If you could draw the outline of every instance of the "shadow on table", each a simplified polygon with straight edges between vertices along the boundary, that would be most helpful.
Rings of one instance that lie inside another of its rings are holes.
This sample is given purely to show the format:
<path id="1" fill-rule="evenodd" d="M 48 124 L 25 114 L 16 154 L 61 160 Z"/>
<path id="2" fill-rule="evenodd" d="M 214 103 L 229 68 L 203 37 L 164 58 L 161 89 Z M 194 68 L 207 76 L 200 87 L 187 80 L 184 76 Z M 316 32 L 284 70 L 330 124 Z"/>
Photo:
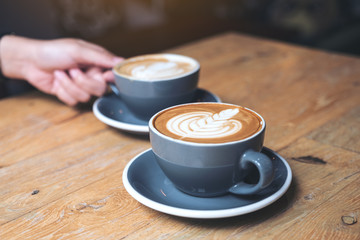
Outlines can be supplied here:
<path id="1" fill-rule="evenodd" d="M 170 216 L 178 221 L 185 223 L 195 225 L 201 227 L 214 229 L 235 228 L 242 226 L 249 226 L 249 227 L 260 224 L 268 220 L 277 218 L 280 216 L 293 206 L 295 199 L 298 184 L 295 178 L 293 176 L 292 182 L 287 192 L 279 199 L 270 205 L 264 208 L 254 212 L 239 216 L 227 218 L 215 219 L 194 219 L 178 217 Z"/>

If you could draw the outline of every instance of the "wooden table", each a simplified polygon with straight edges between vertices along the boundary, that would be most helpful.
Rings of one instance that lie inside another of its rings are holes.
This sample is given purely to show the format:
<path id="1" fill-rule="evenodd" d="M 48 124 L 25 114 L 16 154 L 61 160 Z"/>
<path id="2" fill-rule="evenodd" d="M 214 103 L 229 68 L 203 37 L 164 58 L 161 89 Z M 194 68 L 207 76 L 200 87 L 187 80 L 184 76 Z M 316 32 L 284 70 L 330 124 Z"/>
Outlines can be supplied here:
<path id="1" fill-rule="evenodd" d="M 235 33 L 226 33 L 176 48 L 169 51 L 192 56 L 201 62 L 200 86 L 218 95 L 223 101 L 249 107 L 263 115 L 267 122 L 267 131 L 265 146 L 274 150 L 286 159 L 293 171 L 293 181 L 287 193 L 273 204 L 253 213 L 230 218 L 205 220 L 176 217 L 155 211 L 139 203 L 128 194 L 122 183 L 122 172 L 126 164 L 135 156 L 150 147 L 148 136 L 131 135 L 110 127 L 99 121 L 91 112 L 91 104 L 75 108 L 67 107 L 52 97 L 37 92 L 0 101 L 1 116 L 0 121 L 0 239 L 226 239 L 360 239 L 360 59 L 245 36 Z"/>

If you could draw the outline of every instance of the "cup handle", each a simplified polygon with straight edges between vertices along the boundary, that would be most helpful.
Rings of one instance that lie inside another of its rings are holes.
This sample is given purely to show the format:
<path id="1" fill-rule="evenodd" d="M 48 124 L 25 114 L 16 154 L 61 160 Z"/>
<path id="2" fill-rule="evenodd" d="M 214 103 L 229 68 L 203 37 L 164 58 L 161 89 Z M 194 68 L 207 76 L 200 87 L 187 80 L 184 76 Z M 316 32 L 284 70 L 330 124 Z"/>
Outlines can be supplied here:
<path id="1" fill-rule="evenodd" d="M 246 169 L 250 164 L 254 165 L 257 169 L 259 173 L 259 179 L 258 183 L 254 184 L 250 184 L 243 182 L 238 183 L 233 186 L 229 189 L 230 193 L 242 195 L 251 194 L 255 193 L 268 186 L 273 180 L 274 170 L 272 162 L 269 157 L 262 153 L 255 151 L 251 149 L 246 151 L 242 156 L 239 163 L 241 169 Z"/>
<path id="2" fill-rule="evenodd" d="M 120 96 L 120 92 L 119 91 L 114 83 L 108 83 L 109 86 L 112 91 L 118 96 Z"/>

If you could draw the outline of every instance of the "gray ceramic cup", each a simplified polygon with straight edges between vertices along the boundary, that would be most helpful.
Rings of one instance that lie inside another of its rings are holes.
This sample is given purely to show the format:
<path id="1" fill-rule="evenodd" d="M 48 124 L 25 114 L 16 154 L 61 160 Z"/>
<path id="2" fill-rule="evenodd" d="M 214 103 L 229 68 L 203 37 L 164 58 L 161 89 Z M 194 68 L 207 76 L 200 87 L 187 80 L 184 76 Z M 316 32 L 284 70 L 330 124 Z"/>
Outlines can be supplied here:
<path id="1" fill-rule="evenodd" d="M 165 54 L 155 54 L 139 56 L 127 59 L 114 68 L 113 72 L 115 76 L 115 85 L 111 84 L 110 86 L 114 93 L 116 93 L 133 113 L 138 117 L 147 121 L 157 112 L 168 107 L 179 104 L 188 103 L 194 100 L 197 88 L 200 68 L 199 62 L 192 58 L 182 55 L 163 53 Z M 130 61 L 135 61 L 141 58 L 154 55 L 187 62 L 194 64 L 194 68 L 190 72 L 180 75 L 159 80 L 155 79 L 149 80 L 122 74 L 114 69 Z"/>
<path id="2" fill-rule="evenodd" d="M 263 125 L 261 130 L 246 139 L 231 142 L 219 143 L 198 143 L 183 141 L 169 137 L 159 132 L 154 126 L 154 120 L 162 111 L 152 117 L 149 122 L 150 136 L 151 146 L 157 162 L 165 174 L 178 189 L 188 194 L 201 197 L 211 197 L 230 193 L 242 195 L 254 194 L 267 187 L 272 182 L 274 171 L 272 161 L 268 156 L 260 152 L 263 145 L 265 130 L 265 121 L 260 115 L 253 111 L 256 114 L 262 119 Z M 243 180 L 248 179 L 248 183 Z"/>

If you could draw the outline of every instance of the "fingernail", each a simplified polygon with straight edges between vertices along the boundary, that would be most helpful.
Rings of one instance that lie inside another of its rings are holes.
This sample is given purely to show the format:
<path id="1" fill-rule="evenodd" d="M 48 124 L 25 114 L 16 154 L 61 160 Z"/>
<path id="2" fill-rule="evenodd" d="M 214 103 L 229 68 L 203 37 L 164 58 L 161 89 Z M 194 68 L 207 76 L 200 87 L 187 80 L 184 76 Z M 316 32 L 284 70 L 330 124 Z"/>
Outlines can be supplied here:
<path id="1" fill-rule="evenodd" d="M 77 78 L 79 75 L 80 74 L 78 69 L 71 69 L 69 72 L 72 78 Z"/>
<path id="2" fill-rule="evenodd" d="M 122 62 L 124 59 L 125 58 L 119 57 L 115 57 L 114 56 L 113 61 L 115 64 Z"/>
<path id="3" fill-rule="evenodd" d="M 63 72 L 59 70 L 55 70 L 54 73 L 55 77 L 60 78 L 64 78 L 64 73 Z"/>

